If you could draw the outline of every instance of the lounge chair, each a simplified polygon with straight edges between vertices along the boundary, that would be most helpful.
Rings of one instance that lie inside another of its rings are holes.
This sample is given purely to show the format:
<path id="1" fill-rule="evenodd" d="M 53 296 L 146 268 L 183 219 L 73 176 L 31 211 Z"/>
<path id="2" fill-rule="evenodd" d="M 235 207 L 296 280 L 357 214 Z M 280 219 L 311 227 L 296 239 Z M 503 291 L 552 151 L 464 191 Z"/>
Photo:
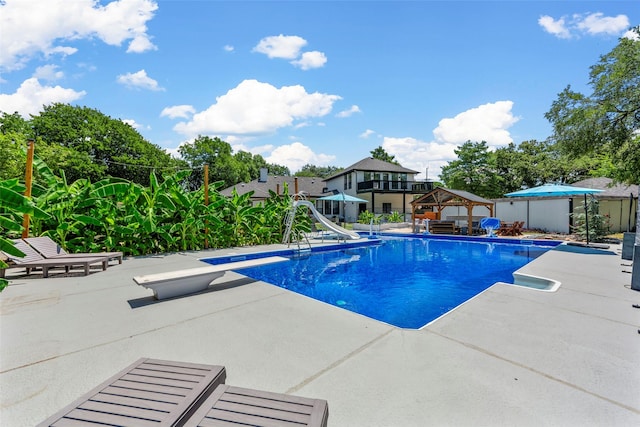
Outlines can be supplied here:
<path id="1" fill-rule="evenodd" d="M 40 427 L 59 425 L 110 425 L 138 427 L 151 425 L 161 427 L 182 425 L 183 421 L 191 415 L 202 401 L 208 397 L 215 388 L 226 381 L 226 369 L 222 366 L 194 364 L 142 358 L 104 382 L 38 425 Z"/>
<path id="2" fill-rule="evenodd" d="M 307 398 L 238 387 L 221 384 L 208 398 L 185 424 L 185 427 L 226 426 L 236 425 L 241 426 L 267 427 L 276 426 L 311 426 L 326 427 L 328 418 L 328 406 L 326 400 Z"/>
<path id="3" fill-rule="evenodd" d="M 119 264 L 122 264 L 123 252 L 108 252 L 86 253 L 67 253 L 64 249 L 48 236 L 42 236 L 40 237 L 35 237 L 22 239 L 25 241 L 45 258 L 50 259 L 56 258 L 91 257 L 99 256 L 100 257 L 106 257 L 110 260 L 113 259 L 117 260 Z"/>
<path id="4" fill-rule="evenodd" d="M 142 358 L 118 373 L 36 426 L 45 427 L 64 425 L 104 425 L 129 427 L 206 426 L 292 426 L 327 427 L 328 405 L 326 400 L 307 398 L 263 391 L 229 386 L 225 384 L 226 370 L 224 366 L 195 364 Z"/>
<path id="5" fill-rule="evenodd" d="M 65 273 L 69 273 L 70 270 L 75 267 L 83 267 L 85 276 L 90 273 L 90 266 L 98 264 L 102 266 L 102 270 L 106 270 L 108 262 L 108 258 L 99 256 L 89 257 L 56 258 L 50 259 L 45 258 L 25 242 L 21 240 L 14 240 L 14 245 L 26 255 L 22 258 L 11 255 L 1 251 L 0 252 L 6 260 L 8 267 L 0 270 L 0 278 L 4 278 L 7 269 L 24 268 L 29 275 L 32 269 L 41 268 L 43 277 L 47 279 L 50 268 L 65 268 Z"/>

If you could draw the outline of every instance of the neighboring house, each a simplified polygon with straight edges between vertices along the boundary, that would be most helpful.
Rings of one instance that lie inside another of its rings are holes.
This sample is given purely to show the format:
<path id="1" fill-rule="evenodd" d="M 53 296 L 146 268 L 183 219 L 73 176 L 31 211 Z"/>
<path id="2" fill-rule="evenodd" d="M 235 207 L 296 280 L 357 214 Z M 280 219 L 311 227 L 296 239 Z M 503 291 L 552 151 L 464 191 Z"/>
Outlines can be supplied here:
<path id="1" fill-rule="evenodd" d="M 263 168 L 259 178 L 248 183 L 240 183 L 220 191 L 221 195 L 231 196 L 234 188 L 240 196 L 253 190 L 251 198 L 254 204 L 264 201 L 270 197 L 270 190 L 277 194 L 283 195 L 286 189 L 288 195 L 293 195 L 296 191 L 304 193 L 307 200 L 314 200 L 326 193 L 326 184 L 322 178 L 316 177 L 271 176 L 268 175 L 267 170 Z"/>
<path id="2" fill-rule="evenodd" d="M 495 199 L 495 216 L 500 218 L 503 222 L 525 221 L 525 228 L 542 230 L 550 232 L 570 233 L 572 224 L 572 212 L 581 213 L 584 200 L 583 195 L 575 197 L 524 197 Z M 591 178 L 571 184 L 574 186 L 602 190 L 604 191 L 593 195 L 599 202 L 599 213 L 608 216 L 609 230 L 613 233 L 634 230 L 638 206 L 638 185 L 613 184 L 612 180 L 608 178 Z"/>
<path id="3" fill-rule="evenodd" d="M 340 221 L 356 222 L 360 213 L 366 210 L 375 214 L 389 214 L 395 211 L 405 216 L 405 220 L 410 221 L 412 211 L 411 204 L 414 195 L 423 194 L 430 190 L 431 183 L 422 181 L 418 182 L 414 179 L 418 172 L 398 165 L 369 157 L 361 160 L 330 177 L 325 179 L 325 186 L 329 193 L 344 193 L 365 200 L 365 202 L 347 202 L 317 201 L 316 205 L 319 211 L 329 218 L 337 217 Z"/>

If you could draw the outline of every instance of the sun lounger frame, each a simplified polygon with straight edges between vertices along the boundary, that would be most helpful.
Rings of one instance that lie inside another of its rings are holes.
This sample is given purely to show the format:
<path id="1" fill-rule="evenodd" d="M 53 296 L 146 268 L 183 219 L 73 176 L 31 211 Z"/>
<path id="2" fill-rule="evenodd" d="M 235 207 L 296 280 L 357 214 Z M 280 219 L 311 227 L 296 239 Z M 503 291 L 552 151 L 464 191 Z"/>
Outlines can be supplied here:
<path id="1" fill-rule="evenodd" d="M 200 292 L 206 290 L 211 282 L 216 279 L 223 276 L 227 271 L 234 270 L 279 262 L 288 261 L 288 258 L 277 256 L 267 257 L 233 262 L 203 267 L 193 268 L 133 277 L 133 281 L 137 284 L 146 288 L 153 290 L 155 298 L 159 300 Z"/>
<path id="2" fill-rule="evenodd" d="M 71 258 L 94 257 L 105 257 L 109 260 L 114 260 L 118 261 L 118 264 L 122 264 L 123 252 L 116 251 L 110 252 L 82 253 L 68 253 L 58 244 L 54 240 L 47 236 L 41 236 L 39 237 L 32 237 L 23 239 L 27 244 L 33 248 L 45 258 L 48 259 Z"/>
<path id="3" fill-rule="evenodd" d="M 108 258 L 99 256 L 89 257 L 83 257 L 59 258 L 49 259 L 45 258 L 22 240 L 15 240 L 14 245 L 26 255 L 24 258 L 19 258 L 0 251 L 7 259 L 8 267 L 0 269 L 0 278 L 5 278 L 6 270 L 19 268 L 26 269 L 27 274 L 30 274 L 32 269 L 41 268 L 43 278 L 47 278 L 49 274 L 49 270 L 53 268 L 65 268 L 65 273 L 69 273 L 70 269 L 74 267 L 82 267 L 84 271 L 85 276 L 89 274 L 91 265 L 101 264 L 102 270 L 106 270 L 108 263 Z"/>
<path id="4" fill-rule="evenodd" d="M 179 426 L 194 413 L 198 406 L 221 384 L 226 381 L 226 369 L 222 366 L 187 363 L 145 358 L 141 358 L 41 423 L 37 427 L 46 427 L 60 425 L 116 425 L 126 427 L 136 427 L 155 426 L 160 427 Z"/>
<path id="5" fill-rule="evenodd" d="M 226 385 L 222 384 L 205 400 L 185 424 L 185 427 L 203 427 L 213 425 L 236 425 L 262 427 L 286 426 L 313 427 L 326 427 L 328 418 L 328 405 L 326 400 L 308 398 Z"/>

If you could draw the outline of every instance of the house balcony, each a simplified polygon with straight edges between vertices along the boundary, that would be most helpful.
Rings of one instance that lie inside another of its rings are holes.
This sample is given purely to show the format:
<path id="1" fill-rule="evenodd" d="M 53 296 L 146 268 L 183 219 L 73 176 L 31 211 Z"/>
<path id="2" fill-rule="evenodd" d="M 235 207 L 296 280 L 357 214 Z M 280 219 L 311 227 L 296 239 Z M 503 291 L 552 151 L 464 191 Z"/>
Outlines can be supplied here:
<path id="1" fill-rule="evenodd" d="M 399 193 L 422 194 L 429 192 L 433 189 L 433 183 L 428 181 L 401 181 L 379 180 L 370 180 L 357 183 L 357 193 Z"/>

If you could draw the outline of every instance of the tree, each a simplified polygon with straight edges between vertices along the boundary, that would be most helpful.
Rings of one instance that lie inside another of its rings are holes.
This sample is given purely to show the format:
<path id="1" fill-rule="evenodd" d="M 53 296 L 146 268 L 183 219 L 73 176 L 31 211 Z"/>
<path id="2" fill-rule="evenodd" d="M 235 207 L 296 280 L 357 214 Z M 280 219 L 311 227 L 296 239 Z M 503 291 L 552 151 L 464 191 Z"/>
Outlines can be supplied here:
<path id="1" fill-rule="evenodd" d="M 571 85 L 567 86 L 558 96 L 545 116 L 553 125 L 553 138 L 564 152 L 573 157 L 588 154 L 604 155 L 610 159 L 616 167 L 613 171 L 615 179 L 630 183 L 640 182 L 640 109 L 640 26 L 633 29 L 636 39 L 621 38 L 617 46 L 610 52 L 600 57 L 599 62 L 591 67 L 589 84 L 594 92 L 588 96 L 571 90 Z"/>
<path id="2" fill-rule="evenodd" d="M 398 161 L 395 160 L 395 156 L 388 154 L 381 145 L 370 152 L 371 153 L 373 158 L 398 165 L 400 165 Z"/>
<path id="3" fill-rule="evenodd" d="M 32 117 L 30 124 L 34 135 L 50 147 L 53 158 L 61 163 L 55 163 L 57 170 L 64 170 L 67 179 L 71 182 L 81 178 L 89 178 L 92 182 L 108 176 L 124 178 L 144 185 L 148 185 L 150 171 L 155 169 L 162 170 L 179 167 L 180 163 L 159 147 L 147 141 L 131 126 L 118 119 L 114 119 L 94 109 L 57 103 L 45 107 L 40 114 Z"/>
<path id="4" fill-rule="evenodd" d="M 496 157 L 494 153 L 489 152 L 488 146 L 486 142 L 474 143 L 468 141 L 454 151 L 459 158 L 447 164 L 442 169 L 440 176 L 448 188 L 463 190 L 473 193 L 480 196 L 489 198 L 502 196 L 501 183 L 502 180 L 497 172 L 496 165 Z"/>
<path id="5" fill-rule="evenodd" d="M 302 177 L 317 177 L 326 178 L 331 176 L 343 170 L 344 168 L 333 166 L 317 166 L 309 164 L 305 164 L 299 171 L 295 173 L 295 176 Z"/>

